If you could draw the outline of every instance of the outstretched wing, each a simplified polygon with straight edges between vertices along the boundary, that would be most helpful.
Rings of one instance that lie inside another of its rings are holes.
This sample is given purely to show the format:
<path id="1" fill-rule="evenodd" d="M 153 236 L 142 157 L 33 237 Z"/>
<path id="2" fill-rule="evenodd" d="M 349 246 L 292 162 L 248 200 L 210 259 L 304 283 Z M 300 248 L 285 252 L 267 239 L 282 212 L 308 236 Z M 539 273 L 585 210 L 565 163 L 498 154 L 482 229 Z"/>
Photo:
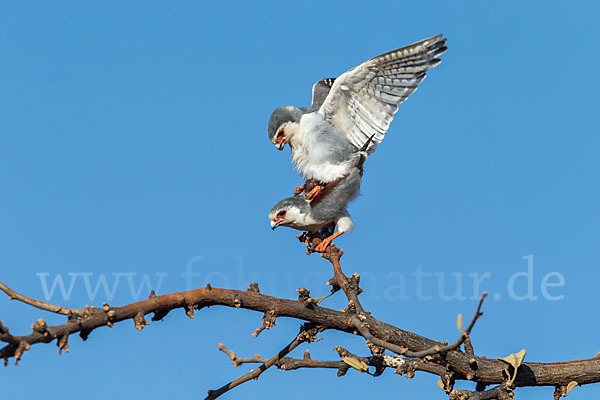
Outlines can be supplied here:
<path id="1" fill-rule="evenodd" d="M 327 97 L 335 81 L 335 78 L 327 78 L 319 81 L 314 84 L 312 90 L 312 103 L 310 109 L 312 111 L 316 111 L 320 108 Z"/>
<path id="2" fill-rule="evenodd" d="M 319 110 L 329 122 L 338 127 L 355 147 L 360 148 L 373 136 L 372 142 L 367 149 L 368 154 L 373 153 L 378 143 L 383 140 L 399 104 L 409 97 L 426 76 L 426 71 L 438 65 L 442 61 L 437 58 L 447 50 L 446 40 L 439 35 L 386 53 L 371 59 L 360 65 L 346 72 L 336 79 L 329 94 Z"/>

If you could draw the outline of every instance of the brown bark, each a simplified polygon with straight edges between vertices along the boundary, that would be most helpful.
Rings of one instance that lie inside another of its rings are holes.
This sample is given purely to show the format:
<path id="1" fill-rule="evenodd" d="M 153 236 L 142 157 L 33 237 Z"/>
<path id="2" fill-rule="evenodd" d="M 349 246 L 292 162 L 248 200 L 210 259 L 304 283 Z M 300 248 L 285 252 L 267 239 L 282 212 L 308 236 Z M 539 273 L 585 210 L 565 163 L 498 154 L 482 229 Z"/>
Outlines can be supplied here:
<path id="1" fill-rule="evenodd" d="M 244 376 L 216 391 L 210 392 L 209 398 L 214 398 L 243 382 L 256 377 L 273 365 L 283 369 L 312 368 L 337 368 L 339 376 L 345 374 L 349 367 L 345 361 L 330 361 L 312 360 L 308 355 L 302 360 L 284 357 L 301 342 L 314 340 L 317 331 L 335 330 L 363 336 L 370 345 L 373 355 L 368 357 L 355 356 L 342 349 L 337 349 L 342 357 L 349 357 L 376 368 L 375 377 L 386 368 L 394 368 L 396 372 L 412 377 L 417 369 L 440 376 L 442 386 L 452 399 L 498 399 L 511 398 L 513 388 L 527 386 L 555 386 L 558 398 L 566 394 L 568 384 L 580 385 L 600 382 L 600 359 L 593 359 L 546 363 L 522 362 L 513 384 L 508 378 L 512 372 L 512 367 L 501 361 L 474 355 L 470 340 L 471 329 L 480 315 L 481 301 L 470 325 L 453 345 L 430 339 L 383 322 L 365 312 L 358 298 L 360 277 L 357 273 L 348 278 L 342 271 L 339 260 L 343 252 L 331 245 L 324 257 L 333 264 L 334 276 L 329 280 L 334 292 L 341 287 L 348 300 L 348 307 L 341 311 L 319 306 L 319 300 L 311 298 L 307 289 L 299 289 L 299 300 L 282 299 L 260 293 L 256 282 L 246 291 L 208 287 L 158 296 L 152 292 L 149 299 L 118 307 L 112 307 L 107 304 L 100 308 L 90 307 L 74 310 L 52 305 L 25 297 L 0 282 L 0 289 L 15 299 L 43 310 L 66 315 L 68 319 L 63 325 L 49 326 L 41 319 L 34 323 L 30 335 L 14 336 L 0 323 L 0 341 L 7 343 L 0 351 L 0 357 L 7 363 L 12 356 L 18 361 L 32 345 L 57 341 L 60 350 L 68 350 L 68 336 L 77 333 L 85 340 L 93 330 L 131 319 L 138 331 L 148 324 L 145 315 L 153 314 L 152 321 L 162 320 L 170 311 L 181 308 L 193 319 L 195 310 L 216 305 L 264 312 L 263 325 L 257 332 L 271 328 L 278 317 L 288 317 L 311 323 L 286 348 L 270 359 L 238 359 L 234 353 L 227 351 L 235 365 L 250 362 L 263 363 L 251 377 Z M 479 391 L 453 390 L 454 380 L 470 380 L 478 383 Z M 486 391 L 482 390 L 488 385 L 499 385 Z M 308 337 L 303 332 L 307 329 L 314 329 Z M 393 357 L 385 354 L 385 350 L 396 353 Z M 463 343 L 466 351 L 460 350 Z"/>

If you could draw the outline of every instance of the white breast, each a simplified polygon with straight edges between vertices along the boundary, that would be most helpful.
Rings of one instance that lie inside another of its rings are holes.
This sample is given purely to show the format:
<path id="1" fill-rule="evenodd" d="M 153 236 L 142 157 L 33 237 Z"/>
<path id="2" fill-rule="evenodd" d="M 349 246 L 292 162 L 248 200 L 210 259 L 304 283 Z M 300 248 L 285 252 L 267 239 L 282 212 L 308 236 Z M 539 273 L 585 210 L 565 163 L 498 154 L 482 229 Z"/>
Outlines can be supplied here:
<path id="1" fill-rule="evenodd" d="M 302 175 L 305 180 L 314 179 L 324 183 L 332 181 L 341 177 L 348 173 L 351 167 L 351 160 L 340 160 L 340 155 L 335 153 L 335 143 L 347 139 L 324 120 L 320 114 L 316 113 L 310 113 L 305 115 L 301 118 L 297 132 L 291 140 L 292 150 L 292 159 L 296 168 Z"/>

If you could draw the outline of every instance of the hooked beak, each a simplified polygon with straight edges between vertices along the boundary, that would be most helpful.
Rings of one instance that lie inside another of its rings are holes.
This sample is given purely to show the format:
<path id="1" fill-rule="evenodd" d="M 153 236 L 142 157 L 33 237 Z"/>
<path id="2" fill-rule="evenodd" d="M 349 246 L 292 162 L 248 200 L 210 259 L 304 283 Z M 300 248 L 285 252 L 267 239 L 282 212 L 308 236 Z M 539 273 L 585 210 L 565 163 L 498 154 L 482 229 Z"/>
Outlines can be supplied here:
<path id="1" fill-rule="evenodd" d="M 272 220 L 270 224 L 272 230 L 274 230 L 280 225 L 281 221 L 273 220 Z"/>
<path id="2" fill-rule="evenodd" d="M 278 141 L 275 145 L 278 150 L 283 150 L 287 141 L 284 137 L 279 143 Z"/>

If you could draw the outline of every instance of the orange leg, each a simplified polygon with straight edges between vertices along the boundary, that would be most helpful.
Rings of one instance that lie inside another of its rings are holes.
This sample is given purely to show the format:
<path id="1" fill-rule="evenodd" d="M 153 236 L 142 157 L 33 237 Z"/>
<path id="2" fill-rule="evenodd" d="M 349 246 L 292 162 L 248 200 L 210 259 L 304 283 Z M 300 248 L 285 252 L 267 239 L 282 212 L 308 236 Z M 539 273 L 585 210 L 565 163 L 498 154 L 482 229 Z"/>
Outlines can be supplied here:
<path id="1" fill-rule="evenodd" d="M 309 200 L 311 200 L 317 196 L 319 194 L 323 187 L 321 186 L 316 186 L 306 195 L 306 199 Z"/>
<path id="2" fill-rule="evenodd" d="M 296 196 L 297 195 L 304 190 L 305 186 L 306 185 L 299 185 L 301 186 L 297 186 L 294 191 L 294 195 Z"/>
<path id="3" fill-rule="evenodd" d="M 337 231 L 337 232 L 330 236 L 324 239 L 319 243 L 315 249 L 316 253 L 317 252 L 323 253 L 327 248 L 332 241 L 336 238 L 343 234 L 343 232 Z"/>

